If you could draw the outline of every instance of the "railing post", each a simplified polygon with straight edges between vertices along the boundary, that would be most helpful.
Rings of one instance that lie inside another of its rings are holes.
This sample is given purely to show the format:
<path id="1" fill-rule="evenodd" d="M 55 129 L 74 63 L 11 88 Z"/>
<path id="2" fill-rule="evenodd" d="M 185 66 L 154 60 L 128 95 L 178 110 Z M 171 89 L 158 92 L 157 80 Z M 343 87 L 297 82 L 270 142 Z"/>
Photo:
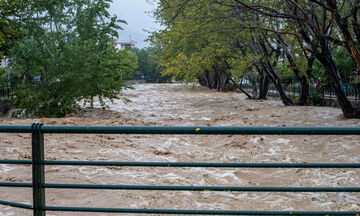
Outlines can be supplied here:
<path id="1" fill-rule="evenodd" d="M 44 167 L 42 163 L 44 159 L 44 136 L 42 132 L 41 133 L 41 128 L 42 124 L 36 123 L 32 125 L 32 173 L 33 195 L 33 216 L 45 216 L 45 212 L 42 207 L 45 206 L 45 190 L 43 186 L 45 182 Z"/>

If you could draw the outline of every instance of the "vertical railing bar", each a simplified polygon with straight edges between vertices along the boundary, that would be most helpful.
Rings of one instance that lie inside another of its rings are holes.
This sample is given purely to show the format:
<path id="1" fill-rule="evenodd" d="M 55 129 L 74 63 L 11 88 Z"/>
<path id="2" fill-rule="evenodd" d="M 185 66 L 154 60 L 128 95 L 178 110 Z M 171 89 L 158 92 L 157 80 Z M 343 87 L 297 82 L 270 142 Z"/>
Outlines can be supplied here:
<path id="1" fill-rule="evenodd" d="M 42 132 L 41 133 L 41 128 L 42 124 L 36 123 L 32 125 L 32 171 L 33 193 L 33 216 L 45 216 L 45 211 L 42 209 L 45 205 L 45 189 L 43 186 L 45 182 L 44 166 L 42 162 L 44 161 L 44 136 Z"/>

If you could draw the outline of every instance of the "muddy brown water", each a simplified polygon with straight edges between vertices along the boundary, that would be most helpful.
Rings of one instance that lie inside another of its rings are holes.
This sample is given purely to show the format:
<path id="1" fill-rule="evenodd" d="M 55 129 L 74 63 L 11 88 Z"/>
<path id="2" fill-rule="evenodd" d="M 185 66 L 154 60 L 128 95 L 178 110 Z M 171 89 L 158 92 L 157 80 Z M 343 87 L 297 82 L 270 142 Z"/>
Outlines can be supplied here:
<path id="1" fill-rule="evenodd" d="M 266 135 L 204 135 L 200 136 L 182 135 L 89 135 L 45 134 L 45 157 L 49 160 L 141 161 L 182 162 L 254 162 L 258 163 L 275 162 L 308 163 L 359 163 L 360 143 L 360 136 L 288 136 Z M 127 104 L 122 100 L 115 100 L 106 111 L 98 108 L 59 119 L 24 119 L 0 118 L 0 125 L 29 125 L 35 122 L 40 122 L 46 125 L 99 125 L 120 126 L 127 125 L 150 126 L 360 126 L 360 120 L 342 118 L 341 112 L 338 108 L 322 107 L 285 107 L 278 99 L 272 99 L 259 101 L 247 99 L 242 93 L 222 93 L 194 85 L 170 84 L 139 84 L 132 90 L 126 90 L 119 96 L 133 101 Z M 125 208 L 226 210 L 321 211 L 360 211 L 360 193 L 281 193 L 259 192 L 214 192 L 126 191 L 95 190 L 46 189 L 46 205 Z M 349 187 L 360 187 L 360 171 L 353 169 L 279 169 L 209 168 L 167 168 L 46 166 L 46 183 L 102 184 L 151 185 L 236 186 Z M 31 159 L 30 134 L 0 134 L 0 151 L 1 159 Z M 31 182 L 31 166 L 0 165 L 0 182 Z M 0 188 L 0 200 L 32 204 L 32 189 L 14 188 Z M 0 206 L 0 215 L 33 215 L 30 211 Z M 47 215 L 106 215 L 101 213 L 48 212 Z"/>

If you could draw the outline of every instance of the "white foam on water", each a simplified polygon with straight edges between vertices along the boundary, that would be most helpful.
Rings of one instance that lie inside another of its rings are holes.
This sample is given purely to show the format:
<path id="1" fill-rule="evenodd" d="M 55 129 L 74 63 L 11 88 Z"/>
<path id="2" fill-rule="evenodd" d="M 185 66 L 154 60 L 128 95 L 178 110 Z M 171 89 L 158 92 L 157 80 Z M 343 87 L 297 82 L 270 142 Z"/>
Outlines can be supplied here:
<path id="1" fill-rule="evenodd" d="M 0 164 L 0 172 L 7 172 L 12 170 L 16 168 L 15 167 L 4 164 Z"/>
<path id="2" fill-rule="evenodd" d="M 175 181 L 186 181 L 187 179 L 174 173 L 168 173 L 164 175 L 160 178 L 166 179 L 172 181 L 170 180 Z"/>
<path id="3" fill-rule="evenodd" d="M 325 185 L 334 187 L 338 186 L 339 183 L 345 183 L 353 185 L 355 185 L 359 184 L 359 181 L 352 177 L 355 176 L 357 176 L 356 175 L 355 171 L 351 170 L 347 170 L 342 172 L 338 172 L 337 174 L 331 173 L 327 173 L 318 169 L 313 169 L 315 170 L 305 170 L 305 172 L 311 172 L 311 174 L 316 176 L 316 178 L 312 178 L 310 181 L 315 185 L 320 185 L 324 186 Z"/>
<path id="4" fill-rule="evenodd" d="M 87 177 L 91 178 L 91 175 L 93 175 L 97 174 L 101 172 L 105 172 L 106 174 L 111 175 L 114 173 L 110 171 L 109 170 L 104 168 L 84 167 L 80 167 L 79 170 L 80 173 L 85 174 L 86 174 Z"/>
<path id="5" fill-rule="evenodd" d="M 251 139 L 250 138 L 250 143 L 251 141 L 254 145 L 255 144 L 259 143 L 261 138 L 260 137 L 256 137 Z"/>
<path id="6" fill-rule="evenodd" d="M 14 152 L 19 150 L 19 148 L 9 147 L 7 147 L 6 150 L 8 152 Z"/>
<path id="7" fill-rule="evenodd" d="M 179 138 L 177 137 L 172 137 L 168 139 L 167 139 L 165 143 L 164 143 L 162 147 L 166 147 L 170 148 L 174 145 L 175 145 L 179 142 Z"/>
<path id="8" fill-rule="evenodd" d="M 193 192 L 187 191 L 181 191 L 181 194 L 184 195 L 189 196 L 193 196 Z"/>
<path id="9" fill-rule="evenodd" d="M 232 198 L 242 200 L 240 199 L 245 199 L 248 195 L 248 193 L 246 192 L 235 193 L 227 192 L 221 192 L 221 194 L 222 196 Z"/>
<path id="10" fill-rule="evenodd" d="M 12 216 L 16 215 L 16 213 L 12 211 L 15 209 L 13 207 L 9 207 L 2 205 L 1 204 L 1 208 L 5 211 L 4 212 L 0 211 L 1 216 Z"/>
<path id="11" fill-rule="evenodd" d="M 342 202 L 355 204 L 359 205 L 360 203 L 360 198 L 352 195 L 349 193 L 341 192 L 343 193 L 339 193 L 337 194 L 339 198 Z"/>
<path id="12" fill-rule="evenodd" d="M 274 140 L 269 143 L 273 144 L 287 144 L 291 141 L 288 139 L 280 138 L 275 140 Z"/>
<path id="13" fill-rule="evenodd" d="M 214 173 L 214 175 L 216 178 L 217 179 L 221 179 L 227 182 L 230 182 L 227 179 L 227 177 L 231 177 L 229 178 L 233 180 L 231 181 L 238 182 L 236 183 L 240 184 L 243 182 L 233 173 L 236 171 L 226 171 L 225 173 L 221 174 Z"/>
<path id="14" fill-rule="evenodd" d="M 279 151 L 282 149 L 278 146 L 274 146 L 272 147 L 267 151 L 270 153 L 264 153 L 261 155 L 272 156 L 277 155 L 278 154 L 278 150 Z"/>

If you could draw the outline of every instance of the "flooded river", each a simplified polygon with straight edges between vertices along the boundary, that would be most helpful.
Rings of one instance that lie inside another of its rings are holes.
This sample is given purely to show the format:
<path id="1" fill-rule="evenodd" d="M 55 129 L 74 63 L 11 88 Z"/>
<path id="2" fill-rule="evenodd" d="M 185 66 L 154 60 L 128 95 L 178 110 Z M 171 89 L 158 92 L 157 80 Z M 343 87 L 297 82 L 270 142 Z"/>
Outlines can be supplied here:
<path id="1" fill-rule="evenodd" d="M 236 162 L 275 163 L 280 162 L 303 163 L 359 163 L 360 143 L 360 136 L 299 136 L 255 135 L 198 135 L 91 135 L 45 134 L 45 159 L 50 160 L 140 161 L 159 162 L 214 162 L 231 163 Z M 99 109 L 99 104 L 95 102 L 95 108 L 60 119 L 22 119 L 0 118 L 0 125 L 29 125 L 35 122 L 40 122 L 46 125 L 98 125 L 121 126 L 127 125 L 148 126 L 360 126 L 360 120 L 343 120 L 340 109 L 327 107 L 285 107 L 278 99 L 260 100 L 249 100 L 241 93 L 224 93 L 193 85 L 171 84 L 141 84 L 133 86 L 135 89 L 125 91 L 120 95 L 121 99 L 108 104 L 108 110 Z M 46 166 L 46 183 L 140 185 L 215 186 L 314 187 L 360 187 L 360 170 L 348 169 L 301 169 L 187 168 L 97 167 L 59 166 Z M 131 191 L 46 189 L 46 205 L 68 206 L 126 208 L 220 210 L 325 211 L 360 211 L 360 193 L 287 193 L 253 192 L 208 192 Z M 31 159 L 31 140 L 29 134 L 0 134 L 0 151 L 1 159 L 14 159 L 27 160 Z M 31 166 L 0 165 L 0 182 L 31 182 Z M 32 189 L 0 188 L 0 200 L 32 204 Z M 31 211 L 16 209 L 0 205 L 0 215 L 32 215 Z M 106 215 L 103 214 L 48 212 L 47 215 Z M 126 103 L 124 99 L 128 99 L 132 101 Z"/>

